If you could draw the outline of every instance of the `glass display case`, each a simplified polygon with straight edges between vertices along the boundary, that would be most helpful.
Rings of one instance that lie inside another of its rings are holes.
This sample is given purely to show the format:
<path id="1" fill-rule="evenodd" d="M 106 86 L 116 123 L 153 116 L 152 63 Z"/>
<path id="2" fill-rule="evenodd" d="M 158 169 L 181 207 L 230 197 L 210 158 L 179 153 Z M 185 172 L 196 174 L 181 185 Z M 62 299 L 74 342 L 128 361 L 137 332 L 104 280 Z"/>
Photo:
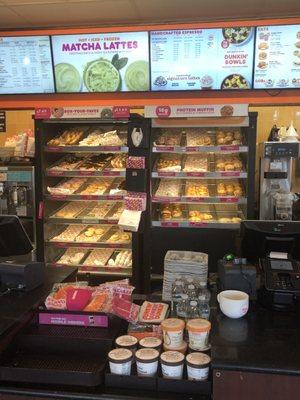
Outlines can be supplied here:
<path id="1" fill-rule="evenodd" d="M 202 126 L 200 119 L 190 127 L 190 119 L 173 119 L 164 120 L 152 119 L 152 183 L 151 187 L 152 219 L 152 227 L 178 227 L 193 228 L 197 227 L 238 229 L 240 221 L 253 215 L 253 199 L 255 167 L 252 154 L 255 158 L 255 135 L 249 127 L 250 123 L 249 118 L 244 118 L 239 121 L 221 121 L 217 118 L 211 118 L 209 126 L 207 120 Z"/>
<path id="2" fill-rule="evenodd" d="M 229 252 L 236 253 L 241 220 L 255 218 L 255 164 L 256 142 L 256 113 L 248 113 L 247 106 L 242 110 L 244 115 L 218 116 L 173 117 L 169 115 L 165 117 L 154 116 L 161 114 L 162 109 L 175 113 L 183 110 L 198 109 L 209 110 L 214 107 L 176 106 L 172 107 L 152 107 L 147 115 L 151 118 L 150 180 L 149 231 L 145 240 L 147 244 L 147 268 L 150 272 L 149 283 L 145 282 L 146 290 L 154 290 L 163 277 L 165 253 L 170 250 L 181 250 L 200 251 L 209 254 L 209 272 L 216 272 L 217 261 Z M 218 106 L 221 110 L 226 106 Z"/>
<path id="3" fill-rule="evenodd" d="M 38 197 L 38 220 L 39 238 L 38 253 L 39 259 L 44 259 L 48 265 L 59 266 L 68 265 L 77 266 L 79 273 L 86 273 L 107 277 L 132 277 L 134 258 L 132 254 L 132 233 L 121 230 L 117 225 L 124 206 L 123 202 L 125 194 L 126 162 L 128 150 L 127 143 L 127 132 L 129 120 L 81 120 L 50 120 L 36 120 L 36 134 L 39 151 L 39 173 L 37 177 Z"/>

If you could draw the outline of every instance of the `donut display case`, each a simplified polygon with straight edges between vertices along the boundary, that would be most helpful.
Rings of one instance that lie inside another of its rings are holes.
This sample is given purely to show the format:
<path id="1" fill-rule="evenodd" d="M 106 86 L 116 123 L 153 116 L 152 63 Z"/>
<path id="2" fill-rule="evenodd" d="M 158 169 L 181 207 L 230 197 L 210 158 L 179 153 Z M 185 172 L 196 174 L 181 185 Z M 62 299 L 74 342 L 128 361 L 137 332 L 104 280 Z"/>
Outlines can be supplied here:
<path id="1" fill-rule="evenodd" d="M 132 277 L 138 255 L 137 235 L 119 228 L 118 223 L 124 208 L 124 200 L 126 193 L 126 162 L 128 155 L 127 137 L 130 118 L 123 119 L 72 119 L 36 120 L 36 131 L 37 145 L 40 149 L 39 156 L 40 173 L 38 177 L 38 225 L 39 235 L 38 254 L 40 259 L 44 259 L 48 265 L 61 266 L 77 266 L 80 274 L 88 273 L 104 279 L 120 277 Z"/>
<path id="2" fill-rule="evenodd" d="M 149 106 L 146 116 L 151 119 L 150 161 L 149 228 L 145 241 L 148 245 L 148 268 L 151 278 L 145 285 L 150 290 L 154 290 L 163 277 L 165 253 L 170 250 L 178 250 L 203 251 L 210 254 L 209 263 L 210 271 L 216 271 L 217 260 L 221 258 L 229 251 L 235 254 L 239 238 L 240 222 L 245 219 L 255 219 L 255 164 L 256 142 L 256 125 L 257 113 L 248 113 L 248 108 L 241 109 L 239 105 L 225 106 L 233 115 L 222 115 L 223 105 L 183 106 Z M 191 115 L 183 116 L 184 112 Z"/>
<path id="3" fill-rule="evenodd" d="M 152 226 L 159 227 L 184 227 L 193 228 L 197 227 L 238 229 L 241 220 L 251 217 L 253 213 L 254 164 L 252 155 L 255 154 L 255 143 L 256 137 L 251 127 L 249 118 L 229 118 L 229 122 L 224 118 L 213 118 L 203 123 L 199 117 L 190 127 L 190 119 L 152 119 L 152 145 L 151 204 Z"/>

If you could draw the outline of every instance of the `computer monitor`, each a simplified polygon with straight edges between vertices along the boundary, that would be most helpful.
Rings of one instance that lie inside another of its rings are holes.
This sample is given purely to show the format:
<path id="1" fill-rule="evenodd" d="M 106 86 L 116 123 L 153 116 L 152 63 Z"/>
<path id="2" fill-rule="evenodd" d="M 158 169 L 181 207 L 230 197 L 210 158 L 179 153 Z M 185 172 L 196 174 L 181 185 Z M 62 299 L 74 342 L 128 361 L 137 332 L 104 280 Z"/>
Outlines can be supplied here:
<path id="1" fill-rule="evenodd" d="M 27 254 L 34 249 L 30 240 L 23 227 L 18 217 L 11 215 L 0 215 L 0 257 L 7 257 Z"/>
<path id="2" fill-rule="evenodd" d="M 241 244 L 242 256 L 255 263 L 261 258 L 267 257 L 270 253 L 272 251 L 288 253 L 289 258 L 300 261 L 300 221 L 266 221 L 246 220 L 241 222 Z"/>

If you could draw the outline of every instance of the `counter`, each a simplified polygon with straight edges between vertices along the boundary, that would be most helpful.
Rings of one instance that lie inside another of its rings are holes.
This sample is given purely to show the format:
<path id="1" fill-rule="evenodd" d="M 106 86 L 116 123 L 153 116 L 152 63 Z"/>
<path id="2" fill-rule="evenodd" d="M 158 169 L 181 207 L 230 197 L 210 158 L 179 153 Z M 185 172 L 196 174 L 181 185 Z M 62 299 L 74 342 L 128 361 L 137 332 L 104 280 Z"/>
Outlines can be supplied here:
<path id="1" fill-rule="evenodd" d="M 294 312 L 284 313 L 267 310 L 258 305 L 251 305 L 249 313 L 243 318 L 236 320 L 230 319 L 221 314 L 217 307 L 212 307 L 212 330 L 210 339 L 212 348 L 213 390 L 214 400 L 221 400 L 249 399 L 264 400 L 269 397 L 275 400 L 300 398 L 300 346 L 299 342 L 300 332 L 300 312 Z M 162 393 L 106 388 L 102 385 L 94 388 L 82 388 L 62 386 L 49 386 L 5 383 L 0 386 L 0 400 L 22 400 L 24 396 L 29 396 L 29 400 L 45 398 L 78 399 L 93 400 L 135 400 L 142 397 L 146 400 L 158 399 L 203 400 L 208 400 L 206 396 Z M 42 297 L 51 287 L 53 282 L 67 278 L 63 269 L 59 269 L 59 276 L 49 269 L 49 288 L 39 289 Z M 24 303 L 24 311 L 32 309 L 32 305 L 38 303 L 38 295 L 34 296 L 32 292 L 31 306 Z M 5 323 L 5 317 L 0 322 Z"/>
<path id="2" fill-rule="evenodd" d="M 69 267 L 56 268 L 52 267 L 46 267 L 46 276 L 44 284 L 29 292 L 19 292 L 13 291 L 9 294 L 0 296 L 0 339 L 7 335 L 10 330 L 15 328 L 17 329 L 19 325 L 32 317 L 32 313 L 41 303 L 50 291 L 55 282 L 63 282 L 67 280 L 73 280 L 76 275 L 77 268 Z"/>
<path id="3" fill-rule="evenodd" d="M 237 320 L 228 318 L 216 310 L 213 312 L 212 321 L 212 332 L 211 336 L 213 368 L 218 369 L 239 370 L 246 371 L 295 375 L 300 376 L 300 312 L 285 312 L 271 311 L 257 305 L 251 307 L 249 312 L 244 318 L 236 319 Z"/>
<path id="4" fill-rule="evenodd" d="M 270 311 L 257 304 L 251 306 L 247 315 L 243 318 L 235 320 L 226 317 L 217 309 L 213 310 L 212 317 L 212 330 L 211 335 L 214 400 L 233 400 L 237 399 L 250 400 L 264 400 L 268 398 L 273 400 L 294 399 L 300 399 L 300 345 L 299 341 L 300 333 L 300 311 L 286 312 Z"/>

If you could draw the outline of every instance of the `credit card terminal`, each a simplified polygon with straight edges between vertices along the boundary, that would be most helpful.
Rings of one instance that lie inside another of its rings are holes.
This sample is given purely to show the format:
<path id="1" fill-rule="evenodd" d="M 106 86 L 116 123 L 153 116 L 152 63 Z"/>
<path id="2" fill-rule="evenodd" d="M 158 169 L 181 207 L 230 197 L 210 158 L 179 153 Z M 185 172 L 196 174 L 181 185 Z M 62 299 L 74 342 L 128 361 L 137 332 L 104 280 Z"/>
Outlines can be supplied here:
<path id="1" fill-rule="evenodd" d="M 267 290 L 272 291 L 277 291 L 299 295 L 300 295 L 300 264 L 298 261 L 290 259 L 276 259 L 268 257 L 264 259 L 262 264 L 264 273 L 264 285 Z"/>

